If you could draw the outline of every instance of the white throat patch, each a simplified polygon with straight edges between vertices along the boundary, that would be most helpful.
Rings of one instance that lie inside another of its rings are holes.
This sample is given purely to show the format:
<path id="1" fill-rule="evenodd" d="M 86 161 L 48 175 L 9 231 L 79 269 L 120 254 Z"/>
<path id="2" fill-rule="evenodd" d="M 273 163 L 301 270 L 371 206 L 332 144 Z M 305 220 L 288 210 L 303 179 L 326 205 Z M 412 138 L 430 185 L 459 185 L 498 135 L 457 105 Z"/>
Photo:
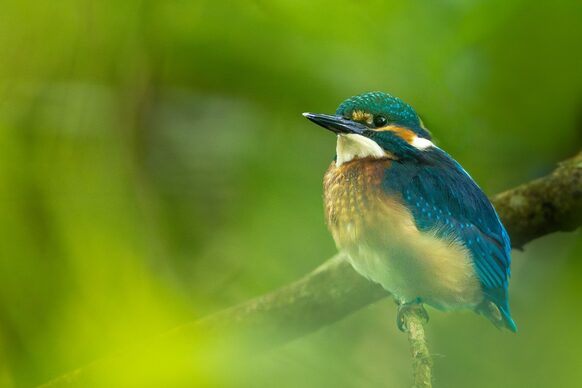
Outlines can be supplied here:
<path id="1" fill-rule="evenodd" d="M 337 167 L 354 159 L 360 158 L 371 157 L 379 159 L 387 157 L 386 152 L 374 141 L 366 137 L 356 134 L 339 134 L 337 139 L 336 152 L 337 155 L 336 162 Z"/>

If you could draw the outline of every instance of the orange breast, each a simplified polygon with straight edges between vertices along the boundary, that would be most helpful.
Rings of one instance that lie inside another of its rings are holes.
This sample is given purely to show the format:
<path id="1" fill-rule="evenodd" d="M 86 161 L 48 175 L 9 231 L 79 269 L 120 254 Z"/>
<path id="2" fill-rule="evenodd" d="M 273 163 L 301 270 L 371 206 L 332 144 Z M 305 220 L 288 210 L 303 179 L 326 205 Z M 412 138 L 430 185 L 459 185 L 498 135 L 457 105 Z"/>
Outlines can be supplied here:
<path id="1" fill-rule="evenodd" d="M 367 158 L 354 160 L 337 167 L 333 161 L 325 174 L 323 183 L 324 189 L 325 215 L 328 226 L 339 248 L 345 248 L 361 239 L 364 232 L 369 237 L 385 213 L 386 206 L 393 202 L 395 207 L 399 207 L 397 202 L 388 198 L 382 189 L 382 184 L 386 170 L 390 168 L 392 160 L 388 159 L 375 159 Z"/>
<path id="2" fill-rule="evenodd" d="M 386 194 L 382 187 L 386 172 L 391 166 L 392 160 L 357 159 L 337 167 L 333 162 L 324 176 L 324 194 L 326 219 L 338 249 L 347 253 L 350 262 L 356 271 L 365 277 L 381 285 L 400 301 L 411 301 L 420 297 L 428 304 L 443 309 L 474 307 L 484 298 L 472 263 L 469 251 L 455 240 L 439 239 L 432 233 L 424 233 L 418 230 L 412 215 L 399 197 Z"/>

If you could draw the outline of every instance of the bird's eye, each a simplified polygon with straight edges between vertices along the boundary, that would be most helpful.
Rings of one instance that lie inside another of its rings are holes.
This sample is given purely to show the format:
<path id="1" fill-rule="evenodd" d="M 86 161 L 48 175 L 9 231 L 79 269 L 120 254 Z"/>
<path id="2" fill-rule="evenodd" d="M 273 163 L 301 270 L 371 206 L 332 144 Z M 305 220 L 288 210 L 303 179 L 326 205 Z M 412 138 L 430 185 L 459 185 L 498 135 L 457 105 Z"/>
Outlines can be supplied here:
<path id="1" fill-rule="evenodd" d="M 387 123 L 387 119 L 385 116 L 381 115 L 376 115 L 373 120 L 374 126 L 378 128 L 378 127 L 382 127 L 386 125 Z"/>

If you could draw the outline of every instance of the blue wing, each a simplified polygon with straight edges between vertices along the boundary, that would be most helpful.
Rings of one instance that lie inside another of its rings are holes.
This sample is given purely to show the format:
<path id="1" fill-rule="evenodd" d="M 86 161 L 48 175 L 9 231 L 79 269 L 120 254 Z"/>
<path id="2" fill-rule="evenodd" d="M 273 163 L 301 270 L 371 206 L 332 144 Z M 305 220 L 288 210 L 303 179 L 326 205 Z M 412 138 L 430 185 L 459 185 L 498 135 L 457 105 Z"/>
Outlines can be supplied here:
<path id="1" fill-rule="evenodd" d="M 435 148 L 425 152 L 424 160 L 401 163 L 393 163 L 384 181 L 384 190 L 400 195 L 412 212 L 418 229 L 422 231 L 435 231 L 439 237 L 458 241 L 464 244 L 471 253 L 476 271 L 487 299 L 491 301 L 499 308 L 508 326 L 513 330 L 515 325 L 511 319 L 507 299 L 507 289 L 510 272 L 510 243 L 508 235 L 489 200 L 473 180 L 458 163 L 442 150 Z"/>

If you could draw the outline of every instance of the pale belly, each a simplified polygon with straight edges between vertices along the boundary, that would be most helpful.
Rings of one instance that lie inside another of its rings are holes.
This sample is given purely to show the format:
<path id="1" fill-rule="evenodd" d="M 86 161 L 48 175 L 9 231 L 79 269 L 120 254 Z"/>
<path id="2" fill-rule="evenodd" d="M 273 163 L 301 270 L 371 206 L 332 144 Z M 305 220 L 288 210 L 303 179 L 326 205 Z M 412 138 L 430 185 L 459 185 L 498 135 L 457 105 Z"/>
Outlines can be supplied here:
<path id="1" fill-rule="evenodd" d="M 337 168 L 332 164 L 325 177 L 324 186 L 327 222 L 338 249 L 346 252 L 355 270 L 367 278 L 380 284 L 400 302 L 411 302 L 419 299 L 428 304 L 441 309 L 473 308 L 484 299 L 468 250 L 456 241 L 444 241 L 429 233 L 422 232 L 417 229 L 411 213 L 395 198 L 388 198 L 379 188 L 378 180 L 386 167 L 377 162 L 368 163 L 355 161 Z"/>
<path id="2" fill-rule="evenodd" d="M 403 303 L 419 300 L 440 309 L 448 310 L 466 308 L 475 308 L 483 299 L 481 288 L 465 251 L 453 245 L 443 244 L 439 241 L 431 238 L 419 243 L 418 239 L 411 241 L 393 239 L 394 235 L 380 244 L 364 242 L 343 247 L 338 243 L 338 248 L 346 252 L 352 265 L 357 272 L 369 279 L 380 284 L 393 295 L 396 300 Z"/>

